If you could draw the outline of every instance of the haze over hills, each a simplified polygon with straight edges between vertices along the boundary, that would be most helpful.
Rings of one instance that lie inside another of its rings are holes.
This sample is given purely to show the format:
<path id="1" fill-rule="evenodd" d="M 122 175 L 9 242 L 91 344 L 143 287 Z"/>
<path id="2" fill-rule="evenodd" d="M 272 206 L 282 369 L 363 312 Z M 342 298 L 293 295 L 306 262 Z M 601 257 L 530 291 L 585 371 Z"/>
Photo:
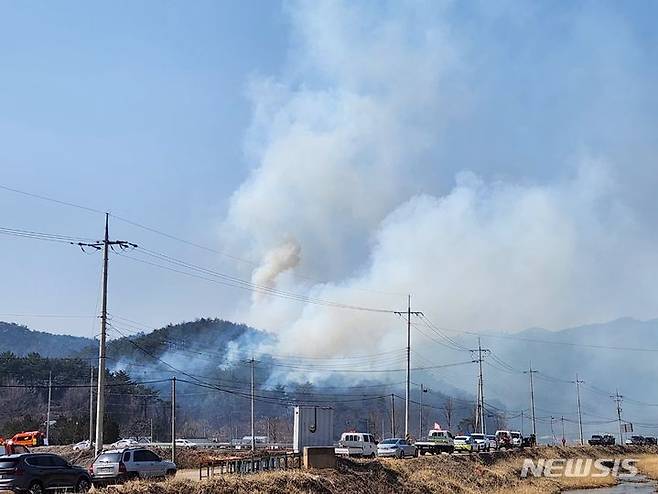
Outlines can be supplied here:
<path id="1" fill-rule="evenodd" d="M 637 431 L 654 435 L 658 430 L 655 416 L 658 393 L 658 383 L 653 379 L 658 342 L 658 320 L 641 321 L 624 318 L 605 323 L 593 324 L 556 331 L 534 328 L 517 333 L 482 333 L 483 346 L 493 352 L 484 359 L 485 399 L 492 411 L 504 411 L 512 427 L 521 428 L 519 413 L 524 410 L 524 430 L 530 431 L 529 384 L 527 370 L 530 364 L 537 372 L 534 376 L 535 399 L 539 435 L 550 436 L 550 416 L 557 422 L 564 415 L 568 436 L 577 436 L 576 373 L 584 383 L 580 386 L 585 434 L 616 430 L 614 403 L 609 396 L 618 389 L 624 397 L 624 418 L 634 423 Z M 117 326 L 112 330 L 115 335 L 131 335 L 110 341 L 108 347 L 108 368 L 113 371 L 124 370 L 136 380 L 169 378 L 172 374 L 220 385 L 234 391 L 242 389 L 250 377 L 246 362 L 254 353 L 259 362 L 257 372 L 259 384 L 274 389 L 277 385 L 292 390 L 319 391 L 337 387 L 348 389 L 365 385 L 382 384 L 381 388 L 367 389 L 370 394 L 384 394 L 401 389 L 401 373 L 363 373 L 341 374 L 347 367 L 338 360 L 321 368 L 324 379 L 317 379 L 319 372 L 312 363 L 282 359 L 267 353 L 267 344 L 275 340 L 272 335 L 244 325 L 216 319 L 200 319 L 196 321 L 172 325 L 150 332 L 140 332 L 138 327 Z M 30 330 L 17 324 L 0 323 L 0 352 L 10 351 L 22 355 L 35 351 L 50 357 L 77 356 L 93 361 L 97 351 L 94 340 Z M 447 395 L 470 399 L 474 396 L 476 371 L 475 365 L 413 372 L 412 381 L 421 382 L 434 391 L 434 400 L 438 408 Z M 462 361 L 464 357 L 458 349 L 440 348 L 434 356 L 437 364 Z M 474 348 L 474 334 L 450 335 L 465 347 Z M 199 399 L 200 409 L 216 409 L 216 394 Z M 399 364 L 386 364 L 375 359 L 369 364 L 372 369 L 397 368 Z M 429 408 L 427 414 L 439 421 L 443 420 L 443 412 Z M 469 413 L 465 404 L 459 414 L 462 418 Z M 352 370 L 368 368 L 362 364 L 353 364 Z M 412 368 L 421 365 L 412 355 Z"/>

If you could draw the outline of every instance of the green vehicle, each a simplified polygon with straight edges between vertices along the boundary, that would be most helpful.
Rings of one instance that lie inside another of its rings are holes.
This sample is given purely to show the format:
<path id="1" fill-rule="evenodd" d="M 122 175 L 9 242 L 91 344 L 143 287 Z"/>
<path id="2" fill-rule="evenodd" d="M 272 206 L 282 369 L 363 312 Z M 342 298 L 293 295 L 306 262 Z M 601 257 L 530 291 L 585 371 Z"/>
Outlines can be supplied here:
<path id="1" fill-rule="evenodd" d="M 425 439 L 418 441 L 414 444 L 416 447 L 419 455 L 429 454 L 452 453 L 454 450 L 454 437 L 450 431 L 433 429 L 428 432 L 428 436 Z"/>

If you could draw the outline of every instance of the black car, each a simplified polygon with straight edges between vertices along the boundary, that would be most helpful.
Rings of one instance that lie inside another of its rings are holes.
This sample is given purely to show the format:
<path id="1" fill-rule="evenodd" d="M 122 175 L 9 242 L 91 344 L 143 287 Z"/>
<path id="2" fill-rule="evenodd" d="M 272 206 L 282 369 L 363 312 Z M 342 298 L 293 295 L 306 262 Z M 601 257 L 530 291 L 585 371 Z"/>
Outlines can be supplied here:
<path id="1" fill-rule="evenodd" d="M 604 441 L 602 436 L 600 435 L 592 435 L 591 439 L 589 439 L 588 443 L 591 445 L 600 445 L 604 444 Z"/>
<path id="2" fill-rule="evenodd" d="M 645 438 L 645 445 L 657 445 L 658 443 L 656 437 L 650 436 L 646 437 Z"/>
<path id="3" fill-rule="evenodd" d="M 53 454 L 45 454 L 29 453 L 6 456 L 0 456 L 0 491 L 6 490 L 20 493 L 41 494 L 49 490 L 67 489 L 76 492 L 87 492 L 92 486 L 90 475 L 84 468 L 72 465 L 63 458 Z"/>

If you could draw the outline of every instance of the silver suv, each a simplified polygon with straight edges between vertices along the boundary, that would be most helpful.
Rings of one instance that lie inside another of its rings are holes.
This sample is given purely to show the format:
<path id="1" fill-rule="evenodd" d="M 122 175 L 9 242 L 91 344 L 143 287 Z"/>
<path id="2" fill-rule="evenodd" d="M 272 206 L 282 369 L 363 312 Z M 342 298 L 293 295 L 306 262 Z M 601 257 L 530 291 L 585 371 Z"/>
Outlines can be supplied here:
<path id="1" fill-rule="evenodd" d="M 146 448 L 129 448 L 104 451 L 95 459 L 89 470 L 92 477 L 93 485 L 98 486 L 141 478 L 162 478 L 175 476 L 177 468 L 175 463 L 162 459 L 153 452 Z"/>

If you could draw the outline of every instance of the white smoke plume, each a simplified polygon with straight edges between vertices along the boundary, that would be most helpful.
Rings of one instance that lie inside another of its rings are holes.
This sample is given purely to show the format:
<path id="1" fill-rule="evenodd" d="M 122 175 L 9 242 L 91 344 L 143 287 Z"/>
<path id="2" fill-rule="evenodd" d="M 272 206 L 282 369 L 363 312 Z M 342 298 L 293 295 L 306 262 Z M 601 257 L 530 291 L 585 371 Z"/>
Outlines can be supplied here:
<path id="1" fill-rule="evenodd" d="M 258 285 L 272 288 L 276 286 L 277 277 L 281 274 L 297 266 L 301 259 L 301 248 L 298 242 L 293 239 L 288 239 L 287 241 L 267 252 L 264 256 L 260 265 L 252 272 L 252 282 Z M 259 292 L 254 292 L 254 296 L 255 300 L 262 296 Z"/>
<path id="2" fill-rule="evenodd" d="M 658 256 L 650 226 L 656 222 L 635 207 L 641 203 L 624 170 L 630 163 L 617 151 L 630 134 L 621 128 L 610 131 L 599 114 L 570 98 L 569 107 L 528 101 L 529 108 L 513 108 L 515 93 L 505 86 L 503 107 L 490 107 L 493 62 L 501 47 L 473 46 L 456 26 L 447 6 L 390 2 L 380 9 L 369 9 L 365 3 L 313 2 L 292 4 L 289 9 L 294 30 L 291 64 L 281 77 L 257 80 L 250 84 L 255 116 L 246 152 L 256 165 L 232 199 L 225 226 L 237 248 L 263 260 L 253 279 L 312 297 L 365 306 L 404 310 L 407 293 L 413 293 L 413 304 L 439 325 L 461 329 L 518 329 L 538 325 L 555 328 L 627 316 L 654 317 Z M 404 323 L 393 315 L 335 309 L 261 296 L 249 301 L 247 323 L 277 333 L 283 353 L 331 356 L 386 351 L 404 346 Z M 582 98 L 606 98 L 615 88 L 623 92 L 623 56 L 627 39 L 612 25 L 602 23 L 600 31 L 617 33 L 619 60 L 606 59 L 606 87 L 580 88 Z M 543 97 L 543 91 L 573 91 L 572 82 L 559 80 L 552 86 L 522 87 Z M 518 155 L 529 127 L 537 134 L 531 154 Z M 573 26 L 597 40 L 598 33 L 580 17 Z M 585 74 L 598 73 L 597 56 L 580 62 Z M 556 137 L 534 119 L 544 119 L 565 132 Z M 502 14 L 483 7 L 482 18 L 495 24 Z M 579 124 L 578 142 L 573 142 L 574 129 L 561 120 L 565 115 Z M 584 35 L 576 49 L 600 49 Z M 612 99 L 605 111 L 628 118 Z M 558 69 L 549 58 L 541 68 L 548 73 Z M 552 147 L 557 141 L 565 150 L 558 160 Z M 647 166 L 651 183 L 656 179 L 655 167 Z M 639 91 L 630 98 L 639 103 L 646 94 Z M 488 147 L 478 150 L 477 137 Z M 236 316 L 245 320 L 244 306 Z"/>

